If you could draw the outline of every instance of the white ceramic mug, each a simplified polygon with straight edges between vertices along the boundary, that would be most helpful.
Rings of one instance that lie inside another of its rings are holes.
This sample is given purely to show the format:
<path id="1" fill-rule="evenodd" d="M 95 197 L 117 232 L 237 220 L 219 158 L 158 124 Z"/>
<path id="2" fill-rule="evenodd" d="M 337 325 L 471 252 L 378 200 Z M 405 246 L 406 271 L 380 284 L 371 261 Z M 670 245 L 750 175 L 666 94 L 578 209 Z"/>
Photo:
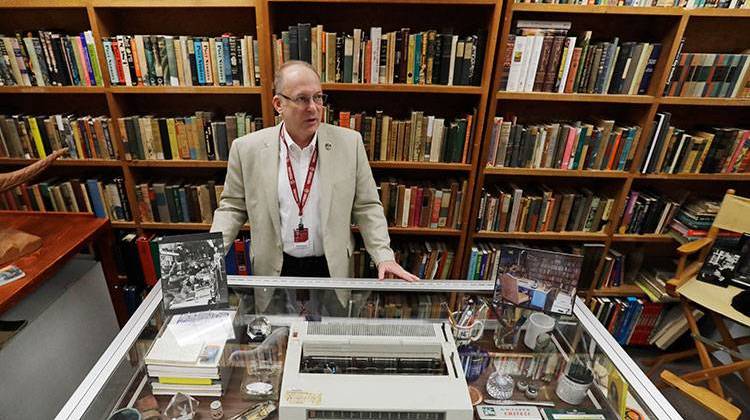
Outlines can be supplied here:
<path id="1" fill-rule="evenodd" d="M 461 326 L 450 323 L 452 332 L 456 345 L 459 346 L 465 345 L 478 340 L 482 336 L 484 329 L 484 320 L 476 320 L 468 326 Z M 457 313 L 453 315 L 457 317 Z"/>
<path id="2" fill-rule="evenodd" d="M 540 312 L 535 312 L 530 316 L 525 324 L 526 332 L 524 339 L 524 343 L 529 349 L 534 350 L 537 340 L 537 338 L 540 334 L 549 332 L 553 330 L 555 325 L 555 318 Z"/>

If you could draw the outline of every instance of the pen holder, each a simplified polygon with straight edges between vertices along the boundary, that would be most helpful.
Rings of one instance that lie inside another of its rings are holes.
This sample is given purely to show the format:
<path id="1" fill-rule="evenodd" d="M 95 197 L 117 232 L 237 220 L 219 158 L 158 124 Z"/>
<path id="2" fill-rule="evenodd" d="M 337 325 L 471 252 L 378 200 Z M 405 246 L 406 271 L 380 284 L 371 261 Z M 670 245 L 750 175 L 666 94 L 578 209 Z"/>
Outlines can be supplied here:
<path id="1" fill-rule="evenodd" d="M 452 318 L 450 320 L 451 330 L 457 347 L 466 345 L 478 340 L 482 336 L 484 329 L 484 320 L 476 320 L 466 326 L 458 325 L 453 321 L 459 314 L 458 312 L 454 312 Z"/>

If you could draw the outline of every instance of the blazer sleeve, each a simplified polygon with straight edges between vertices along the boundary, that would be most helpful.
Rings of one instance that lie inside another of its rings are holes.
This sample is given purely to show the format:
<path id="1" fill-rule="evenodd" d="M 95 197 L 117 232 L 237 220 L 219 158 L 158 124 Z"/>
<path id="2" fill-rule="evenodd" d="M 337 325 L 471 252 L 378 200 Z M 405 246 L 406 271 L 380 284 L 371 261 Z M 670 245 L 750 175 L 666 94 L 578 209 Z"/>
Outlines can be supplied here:
<path id="1" fill-rule="evenodd" d="M 236 237 L 241 227 L 248 220 L 245 198 L 245 189 L 242 172 L 242 168 L 239 151 L 239 142 L 233 142 L 230 151 L 227 168 L 227 173 L 223 191 L 221 195 L 219 205 L 214 214 L 213 221 L 210 232 L 222 232 L 225 251 L 228 251 L 230 246 Z"/>
<path id="2" fill-rule="evenodd" d="M 356 188 L 352 212 L 353 221 L 358 224 L 366 248 L 376 265 L 384 261 L 392 261 L 396 259 L 390 245 L 387 223 L 382 205 L 378 195 L 376 185 L 368 161 L 361 136 L 357 132 L 356 147 L 357 170 L 356 177 Z"/>

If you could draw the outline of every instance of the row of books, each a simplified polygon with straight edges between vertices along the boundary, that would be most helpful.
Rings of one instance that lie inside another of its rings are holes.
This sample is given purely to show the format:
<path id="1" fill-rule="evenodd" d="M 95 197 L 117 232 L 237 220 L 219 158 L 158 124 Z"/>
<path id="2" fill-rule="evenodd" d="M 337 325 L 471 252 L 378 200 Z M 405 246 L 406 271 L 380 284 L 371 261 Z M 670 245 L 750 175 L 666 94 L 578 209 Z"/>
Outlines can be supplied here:
<path id="1" fill-rule="evenodd" d="M 484 32 L 467 36 L 454 35 L 451 30 L 442 31 L 432 30 L 412 32 L 409 27 L 383 34 L 382 27 L 371 27 L 369 32 L 356 28 L 349 34 L 324 31 L 323 26 L 301 23 L 287 27 L 287 31 L 273 35 L 274 65 L 276 69 L 287 60 L 301 60 L 312 64 L 321 76 L 321 81 L 326 82 L 381 84 L 403 83 L 408 84 L 465 85 L 480 85 L 484 60 L 486 37 Z"/>
<path id="2" fill-rule="evenodd" d="M 675 200 L 663 194 L 651 191 L 645 191 L 631 190 L 627 197 L 619 228 L 620 234 L 660 234 L 666 231 L 672 219 L 678 211 L 685 197 L 679 198 Z"/>
<path id="3" fill-rule="evenodd" d="M 201 184 L 173 183 L 157 182 L 136 184 L 135 189 L 140 216 L 144 222 L 184 223 L 213 223 L 213 214 L 217 207 L 223 190 L 223 185 L 217 185 L 215 181 L 209 181 Z"/>
<path id="4" fill-rule="evenodd" d="M 0 86 L 103 86 L 102 75 L 92 31 L 88 30 L 75 35 L 65 35 L 39 29 L 35 37 L 33 32 L 16 32 L 14 37 L 0 36 Z"/>
<path id="5" fill-rule="evenodd" d="M 182 117 L 129 116 L 118 119 L 118 126 L 125 149 L 126 159 L 151 160 L 227 160 L 232 141 L 244 135 L 263 128 L 262 118 L 253 116 L 243 112 L 227 115 L 222 120 L 216 120 L 212 112 L 204 111 L 196 111 L 195 115 Z"/>
<path id="6" fill-rule="evenodd" d="M 750 3 L 743 0 L 651 0 L 553 0 L 549 1 L 535 0 L 515 0 L 515 3 L 541 3 L 564 4 L 587 5 L 621 6 L 630 7 L 682 7 L 690 9 L 701 8 L 727 8 L 731 9 L 742 8 L 750 8 Z"/>
<path id="7" fill-rule="evenodd" d="M 102 39 L 111 85 L 132 86 L 260 86 L 260 67 L 258 55 L 258 42 L 252 35 L 236 36 L 226 33 L 218 37 L 196 36 L 142 35 L 119 35 Z"/>
<path id="8" fill-rule="evenodd" d="M 657 326 L 661 318 L 663 310 L 663 304 L 634 297 L 618 298 L 594 297 L 589 304 L 590 309 L 600 322 L 612 335 L 620 345 L 648 345 L 650 337 L 654 331 L 658 331 Z"/>
<path id="9" fill-rule="evenodd" d="M 653 71 L 661 51 L 661 44 L 642 42 L 620 42 L 619 37 L 611 41 L 592 42 L 592 31 L 585 31 L 582 36 L 567 36 L 572 22 L 519 20 L 514 34 L 510 34 L 506 46 L 500 90 L 511 92 L 536 92 L 618 94 L 643 94 L 647 91 Z"/>
<path id="10" fill-rule="evenodd" d="M 593 124 L 578 121 L 569 123 L 519 124 L 515 117 L 508 120 L 501 117 L 494 117 L 487 160 L 487 165 L 497 167 L 548 168 L 582 170 L 588 169 L 603 170 L 628 170 L 634 157 L 641 131 L 639 126 L 620 127 L 615 125 L 615 120 L 599 120 Z"/>
<path id="11" fill-rule="evenodd" d="M 618 287 L 625 284 L 625 261 L 626 255 L 614 249 L 609 249 L 605 257 L 603 267 L 599 278 L 594 286 L 597 288 Z"/>
<path id="12" fill-rule="evenodd" d="M 0 115 L 0 157 L 23 158 L 29 159 L 36 158 L 44 158 L 55 150 L 68 147 L 69 157 L 75 159 L 118 159 L 118 154 L 110 118 L 105 116 L 94 117 L 88 116 L 77 117 L 73 115 L 27 116 L 28 115 Z"/>
<path id="13" fill-rule="evenodd" d="M 447 316 L 447 311 L 442 303 L 447 301 L 446 295 L 431 293 L 408 294 L 396 293 L 371 293 L 360 309 L 358 316 L 364 318 L 401 318 L 432 319 L 441 319 Z"/>
<path id="14" fill-rule="evenodd" d="M 503 186 L 495 186 L 491 192 L 483 189 L 480 201 L 480 207 L 476 226 L 478 230 L 501 232 L 564 232 L 571 231 L 598 232 L 605 228 L 610 218 L 615 199 L 597 195 L 585 188 L 578 190 L 563 189 L 555 191 L 544 185 L 522 188 L 514 184 Z"/>
<path id="15" fill-rule="evenodd" d="M 475 130 L 475 114 L 467 114 L 451 119 L 427 115 L 422 111 L 412 111 L 409 119 L 399 120 L 392 116 L 387 115 L 381 110 L 377 110 L 373 116 L 363 112 L 340 111 L 337 115 L 329 109 L 324 115 L 324 121 L 361 132 L 369 160 L 374 161 L 450 162 L 467 163 L 471 161 L 471 147 Z"/>
<path id="16" fill-rule="evenodd" d="M 681 53 L 676 58 L 670 73 L 670 77 L 665 88 L 664 95 L 684 97 L 718 97 L 731 98 L 750 97 L 750 54 L 700 53 Z"/>
<path id="17" fill-rule="evenodd" d="M 399 241 L 391 244 L 397 262 L 408 271 L 425 280 L 447 279 L 451 278 L 455 256 L 455 249 L 444 242 L 436 241 L 429 241 L 419 242 L 415 241 L 403 242 Z M 353 272 L 354 278 L 377 278 L 378 270 L 364 247 L 361 246 L 354 250 L 352 257 L 354 262 Z"/>
<path id="18" fill-rule="evenodd" d="M 448 180 L 443 186 L 434 187 L 430 185 L 407 185 L 404 180 L 389 179 L 381 182 L 378 187 L 380 197 L 389 226 L 460 229 L 462 225 L 462 216 L 467 194 L 467 181 Z"/>
<path id="19" fill-rule="evenodd" d="M 92 178 L 84 180 L 74 179 L 63 181 L 55 178 L 32 184 L 23 184 L 0 194 L 0 210 L 44 211 L 65 212 L 77 212 L 94 213 L 97 217 L 108 218 L 113 221 L 128 221 L 132 220 L 129 203 L 125 191 L 124 181 L 122 177 L 116 177 L 110 180 L 104 180 Z"/>
<path id="20" fill-rule="evenodd" d="M 750 130 L 734 128 L 708 128 L 704 130 L 695 130 L 690 132 L 670 125 L 671 114 L 667 112 L 656 113 L 656 120 L 653 122 L 646 155 L 641 169 L 641 173 L 745 173 L 750 167 Z"/>
<path id="21" fill-rule="evenodd" d="M 496 280 L 514 263 L 518 248 L 527 251 L 520 254 L 528 256 L 530 250 L 548 258 L 546 264 L 551 262 L 554 267 L 543 267 L 529 266 L 534 263 L 525 258 L 517 262 L 518 268 L 527 270 L 524 276 L 528 277 L 529 272 L 550 269 L 549 274 L 555 273 L 560 274 L 556 281 L 562 281 L 564 277 L 573 282 L 568 286 L 575 290 L 581 272 L 581 264 L 579 260 L 584 254 L 584 247 L 572 244 L 540 247 L 529 244 L 519 243 L 502 243 L 479 241 L 472 246 L 468 268 L 466 275 L 466 280 Z M 502 258 L 505 252 L 506 259 Z"/>

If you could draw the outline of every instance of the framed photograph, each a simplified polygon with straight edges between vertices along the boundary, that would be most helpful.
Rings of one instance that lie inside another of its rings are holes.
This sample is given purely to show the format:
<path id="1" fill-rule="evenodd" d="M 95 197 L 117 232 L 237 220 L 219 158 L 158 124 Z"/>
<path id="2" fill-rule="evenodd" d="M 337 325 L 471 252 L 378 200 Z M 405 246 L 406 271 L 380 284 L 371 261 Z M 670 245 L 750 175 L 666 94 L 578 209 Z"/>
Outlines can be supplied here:
<path id="1" fill-rule="evenodd" d="M 158 245 L 159 267 L 163 296 L 164 311 L 168 314 L 172 314 L 201 311 L 228 307 L 228 291 L 222 234 L 218 232 L 165 237 Z"/>
<path id="2" fill-rule="evenodd" d="M 583 260 L 582 256 L 574 253 L 570 253 L 512 245 L 503 245 L 500 252 L 499 267 L 499 273 L 496 281 L 494 298 L 496 302 L 504 302 L 519 307 L 556 314 L 571 315 L 572 311 Z"/>

